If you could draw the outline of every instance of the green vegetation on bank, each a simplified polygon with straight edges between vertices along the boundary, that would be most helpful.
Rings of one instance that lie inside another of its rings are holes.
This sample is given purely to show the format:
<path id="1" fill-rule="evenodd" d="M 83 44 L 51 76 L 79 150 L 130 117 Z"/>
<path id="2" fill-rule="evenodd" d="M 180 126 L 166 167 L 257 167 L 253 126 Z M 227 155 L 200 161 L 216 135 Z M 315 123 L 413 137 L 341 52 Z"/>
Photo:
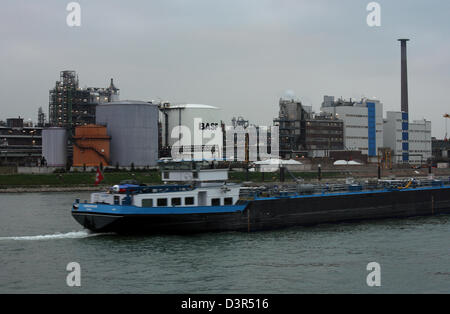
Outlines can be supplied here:
<path id="1" fill-rule="evenodd" d="M 0 175 L 0 188 L 51 186 L 59 187 L 82 186 L 94 186 L 96 176 L 96 172 L 71 172 L 69 173 L 37 174 L 22 174 Z M 104 186 L 110 186 L 118 183 L 123 180 L 134 179 L 142 183 L 149 184 L 162 184 L 160 171 L 128 171 L 126 172 L 104 172 L 104 179 L 100 184 Z M 279 181 L 279 172 L 269 173 L 249 172 L 248 175 L 244 172 L 238 171 L 230 171 L 229 174 L 230 181 L 237 182 L 247 181 L 258 182 L 262 182 L 264 176 L 264 182 Z M 300 173 L 292 173 L 295 177 L 309 180 L 317 178 L 317 173 L 313 172 L 302 172 Z M 343 174 L 334 172 L 322 172 L 323 179 L 340 177 Z M 285 181 L 293 181 L 292 177 L 286 174 Z"/>
<path id="2" fill-rule="evenodd" d="M 54 174 L 24 174 L 0 175 L 0 188 L 15 187 L 21 187 L 26 186 L 30 187 L 47 186 L 58 186 L 62 187 L 73 186 L 94 186 L 96 175 L 96 173 L 56 173 Z M 161 182 L 161 178 L 159 172 L 149 172 L 145 173 L 141 172 L 112 172 L 108 173 L 104 173 L 104 179 L 101 183 L 101 185 L 113 185 L 118 183 L 123 180 L 134 179 L 140 182 L 147 183 L 154 183 Z"/>

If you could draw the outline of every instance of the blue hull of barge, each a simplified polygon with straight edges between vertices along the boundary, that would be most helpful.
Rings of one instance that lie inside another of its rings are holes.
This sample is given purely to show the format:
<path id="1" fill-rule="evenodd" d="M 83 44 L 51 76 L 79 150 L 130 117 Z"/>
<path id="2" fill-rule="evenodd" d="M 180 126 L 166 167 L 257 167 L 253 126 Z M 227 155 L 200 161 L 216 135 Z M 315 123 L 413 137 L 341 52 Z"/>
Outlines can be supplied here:
<path id="1" fill-rule="evenodd" d="M 246 225 L 239 227 L 235 222 L 240 221 L 247 204 L 223 206 L 201 206 L 179 207 L 157 207 L 147 208 L 132 206 L 101 204 L 74 203 L 72 210 L 72 216 L 82 225 L 86 228 L 98 232 L 139 233 L 196 233 L 194 232 L 237 230 L 245 229 Z"/>
<path id="2" fill-rule="evenodd" d="M 254 231 L 274 229 L 296 226 L 303 226 L 327 223 L 392 218 L 400 218 L 444 214 L 450 214 L 450 185 L 397 190 L 393 189 L 305 195 L 266 197 L 257 197 L 253 200 L 241 205 L 225 206 L 139 208 L 141 207 L 98 204 L 75 204 L 71 214 L 79 223 L 90 230 L 103 232 L 108 231 L 123 233 L 185 233 L 235 231 Z"/>

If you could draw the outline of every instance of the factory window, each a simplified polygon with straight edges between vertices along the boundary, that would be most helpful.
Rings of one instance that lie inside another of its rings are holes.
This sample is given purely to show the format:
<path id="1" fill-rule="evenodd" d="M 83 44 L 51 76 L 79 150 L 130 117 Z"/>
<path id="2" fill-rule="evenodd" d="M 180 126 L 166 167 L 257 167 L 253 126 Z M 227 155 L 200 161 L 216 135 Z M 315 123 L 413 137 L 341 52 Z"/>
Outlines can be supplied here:
<path id="1" fill-rule="evenodd" d="M 142 207 L 153 207 L 153 199 L 142 199 Z"/>
<path id="2" fill-rule="evenodd" d="M 194 205 L 194 197 L 185 197 L 185 205 Z"/>
<path id="3" fill-rule="evenodd" d="M 162 207 L 167 206 L 167 198 L 160 198 L 158 199 L 157 200 L 157 205 L 158 207 Z"/>
<path id="4" fill-rule="evenodd" d="M 211 206 L 220 206 L 220 198 L 214 198 L 212 199 L 211 200 Z"/>
<path id="5" fill-rule="evenodd" d="M 233 203 L 233 198 L 231 197 L 226 197 L 228 198 L 224 198 L 224 205 L 232 205 Z"/>
<path id="6" fill-rule="evenodd" d="M 180 206 L 181 204 L 181 198 L 177 197 L 178 198 L 172 198 L 171 201 L 171 205 L 174 206 Z"/>

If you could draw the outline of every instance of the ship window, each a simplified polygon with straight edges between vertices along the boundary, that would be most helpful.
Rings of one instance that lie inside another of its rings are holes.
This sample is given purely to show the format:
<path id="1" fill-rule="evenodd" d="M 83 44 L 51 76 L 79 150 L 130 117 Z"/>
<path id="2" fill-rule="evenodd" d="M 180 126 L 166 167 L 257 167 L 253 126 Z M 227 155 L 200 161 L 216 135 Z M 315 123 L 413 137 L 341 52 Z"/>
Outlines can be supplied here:
<path id="1" fill-rule="evenodd" d="M 233 198 L 231 197 L 226 197 L 228 198 L 224 198 L 224 205 L 232 205 L 233 203 Z"/>
<path id="2" fill-rule="evenodd" d="M 174 206 L 180 206 L 181 204 L 181 198 L 172 198 L 171 201 L 171 205 Z"/>
<path id="3" fill-rule="evenodd" d="M 220 198 L 213 198 L 211 201 L 211 206 L 220 206 Z"/>
<path id="4" fill-rule="evenodd" d="M 142 199 L 142 207 L 153 207 L 153 199 Z"/>
<path id="5" fill-rule="evenodd" d="M 114 196 L 114 204 L 116 205 L 120 205 L 120 196 Z"/>
<path id="6" fill-rule="evenodd" d="M 194 205 L 194 197 L 185 197 L 185 205 Z"/>
<path id="7" fill-rule="evenodd" d="M 157 199 L 157 206 L 160 207 L 167 206 L 167 198 L 161 198 Z"/>
<path id="8" fill-rule="evenodd" d="M 164 172 L 163 175 L 164 179 L 169 179 L 169 173 L 168 172 Z"/>

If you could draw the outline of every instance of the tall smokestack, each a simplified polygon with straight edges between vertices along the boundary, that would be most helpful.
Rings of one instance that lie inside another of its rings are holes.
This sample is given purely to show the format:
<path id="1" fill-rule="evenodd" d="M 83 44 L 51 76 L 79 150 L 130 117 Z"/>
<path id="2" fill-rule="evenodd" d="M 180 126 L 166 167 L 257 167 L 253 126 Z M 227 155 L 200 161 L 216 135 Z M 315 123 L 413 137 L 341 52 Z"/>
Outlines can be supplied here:
<path id="1" fill-rule="evenodd" d="M 401 42 L 401 111 L 404 112 L 408 113 L 408 92 L 407 71 L 407 41 L 409 41 L 409 39 L 399 39 L 397 40 Z"/>

